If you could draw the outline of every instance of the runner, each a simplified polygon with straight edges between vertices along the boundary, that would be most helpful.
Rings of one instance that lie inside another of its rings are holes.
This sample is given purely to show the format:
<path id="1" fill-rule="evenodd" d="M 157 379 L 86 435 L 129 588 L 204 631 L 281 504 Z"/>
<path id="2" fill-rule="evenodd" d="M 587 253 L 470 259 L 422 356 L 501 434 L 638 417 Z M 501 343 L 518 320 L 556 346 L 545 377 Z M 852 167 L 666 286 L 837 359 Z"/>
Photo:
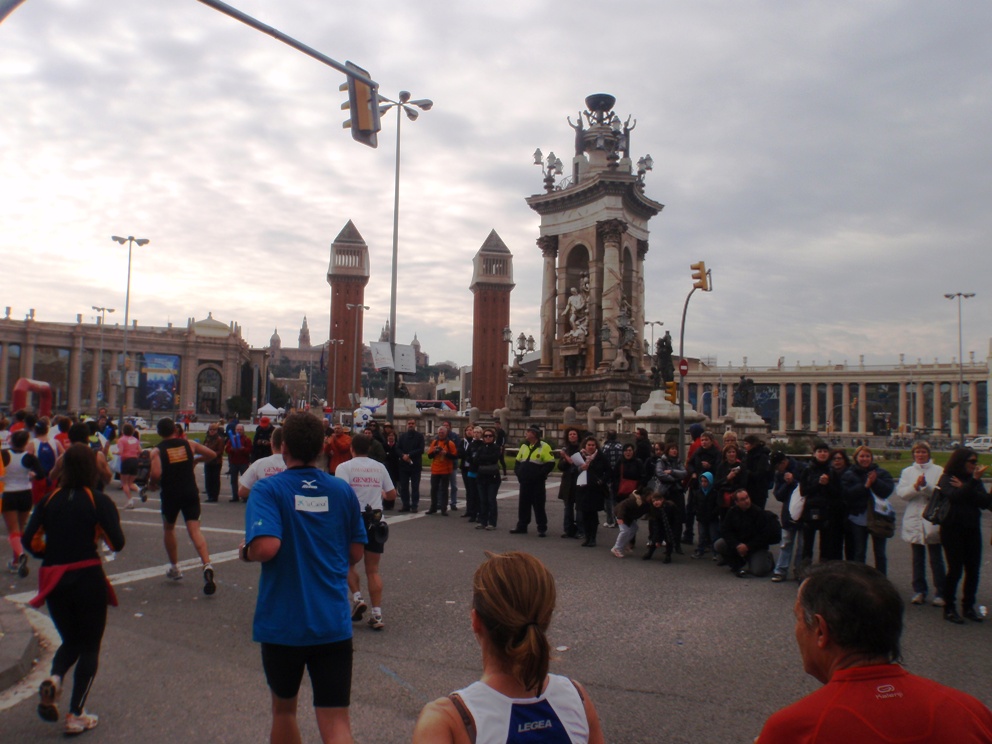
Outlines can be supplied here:
<path id="1" fill-rule="evenodd" d="M 148 490 L 155 491 L 161 487 L 161 508 L 164 530 L 164 544 L 170 563 L 166 574 L 169 579 L 179 580 L 184 577 L 178 565 L 178 550 L 175 528 L 178 515 L 182 513 L 188 534 L 203 564 L 204 594 L 209 596 L 215 593 L 214 569 L 210 563 L 208 547 L 200 529 L 200 508 L 199 493 L 194 472 L 198 454 L 200 461 L 209 461 L 215 457 L 214 451 L 197 442 L 180 438 L 178 428 L 170 418 L 162 418 L 157 425 L 157 431 L 163 439 L 151 452 L 151 466 Z"/>
<path id="2" fill-rule="evenodd" d="M 368 538 L 363 557 L 369 594 L 372 605 L 367 623 L 373 630 L 382 630 L 384 626 L 381 609 L 383 583 L 379 569 L 388 531 L 382 519 L 383 498 L 392 503 L 396 498 L 395 487 L 384 465 L 368 457 L 371 441 L 369 437 L 357 436 L 351 442 L 352 459 L 338 465 L 335 475 L 349 484 L 358 497 Z M 362 598 L 360 577 L 356 565 L 350 565 L 348 577 L 349 588 L 352 593 L 352 621 L 360 621 L 368 606 Z"/>

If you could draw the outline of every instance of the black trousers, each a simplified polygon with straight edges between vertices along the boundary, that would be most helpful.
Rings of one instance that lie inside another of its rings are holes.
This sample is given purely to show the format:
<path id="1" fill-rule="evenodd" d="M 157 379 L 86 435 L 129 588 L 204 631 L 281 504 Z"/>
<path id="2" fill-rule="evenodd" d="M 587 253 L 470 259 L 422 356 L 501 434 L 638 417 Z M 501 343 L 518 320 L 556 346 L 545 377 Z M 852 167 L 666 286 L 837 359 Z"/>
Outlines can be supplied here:
<path id="1" fill-rule="evenodd" d="M 533 510 L 538 532 L 546 532 L 548 525 L 546 509 L 546 483 L 542 480 L 535 483 L 520 483 L 517 529 L 526 529 L 531 522 L 531 511 Z"/>
<path id="2" fill-rule="evenodd" d="M 940 526 L 941 541 L 947 562 L 947 571 L 942 596 L 946 600 L 948 607 L 954 607 L 955 603 L 957 587 L 963 572 L 964 578 L 962 600 L 962 609 L 967 610 L 975 605 L 982 554 L 982 538 L 979 524 L 972 528 L 949 528 Z"/>
<path id="3" fill-rule="evenodd" d="M 63 643 L 56 652 L 52 662 L 51 674 L 64 678 L 70 669 L 75 665 L 72 693 L 69 710 L 77 716 L 83 712 L 85 701 L 98 669 L 98 659 L 107 616 L 107 585 L 101 566 L 94 566 L 74 571 L 68 571 L 46 600 L 50 615 Z"/>
<path id="4" fill-rule="evenodd" d="M 221 485 L 221 475 L 222 463 L 217 460 L 205 463 L 204 468 L 205 489 L 208 501 L 217 501 L 219 497 Z"/>

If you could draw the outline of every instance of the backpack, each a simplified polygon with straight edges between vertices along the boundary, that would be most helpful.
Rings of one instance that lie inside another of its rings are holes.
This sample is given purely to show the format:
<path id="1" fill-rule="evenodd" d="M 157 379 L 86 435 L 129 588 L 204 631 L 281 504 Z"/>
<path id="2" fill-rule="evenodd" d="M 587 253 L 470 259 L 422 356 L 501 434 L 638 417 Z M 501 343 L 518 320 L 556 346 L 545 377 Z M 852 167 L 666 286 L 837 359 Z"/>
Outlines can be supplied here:
<path id="1" fill-rule="evenodd" d="M 55 451 L 51 444 L 47 441 L 41 441 L 38 446 L 36 456 L 46 477 L 48 476 L 55 464 L 56 460 L 56 456 Z"/>

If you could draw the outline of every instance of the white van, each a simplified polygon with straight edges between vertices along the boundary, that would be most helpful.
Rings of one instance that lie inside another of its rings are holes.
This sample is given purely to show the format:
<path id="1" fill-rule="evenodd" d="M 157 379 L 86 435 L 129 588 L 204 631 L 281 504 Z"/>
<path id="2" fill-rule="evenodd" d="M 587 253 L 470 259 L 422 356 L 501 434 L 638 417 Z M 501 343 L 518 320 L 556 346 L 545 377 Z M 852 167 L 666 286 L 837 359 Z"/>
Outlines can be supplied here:
<path id="1" fill-rule="evenodd" d="M 992 451 L 992 436 L 980 436 L 973 439 L 965 441 L 964 446 L 968 447 L 979 452 L 988 452 Z"/>

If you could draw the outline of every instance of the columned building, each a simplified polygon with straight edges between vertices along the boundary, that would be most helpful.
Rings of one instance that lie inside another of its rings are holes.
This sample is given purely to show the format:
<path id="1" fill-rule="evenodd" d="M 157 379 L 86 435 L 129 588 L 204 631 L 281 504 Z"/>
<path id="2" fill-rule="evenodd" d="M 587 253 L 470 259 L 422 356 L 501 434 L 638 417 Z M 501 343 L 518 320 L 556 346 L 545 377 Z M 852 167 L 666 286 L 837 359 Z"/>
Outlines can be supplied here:
<path id="1" fill-rule="evenodd" d="M 973 353 L 961 366 L 956 359 L 948 362 L 918 360 L 909 363 L 903 356 L 896 365 L 866 365 L 861 358 L 858 363 L 777 365 L 773 367 L 748 366 L 745 358 L 743 365 L 712 366 L 698 360 L 689 360 L 689 373 L 685 379 L 687 404 L 714 422 L 725 421 L 743 379 L 753 384 L 755 408 L 777 434 L 796 432 L 845 435 L 868 435 L 888 432 L 942 437 L 957 440 L 988 433 L 992 409 L 991 387 L 992 347 L 985 359 L 978 362 Z M 959 381 L 964 376 L 963 432 L 958 423 Z"/>
<path id="2" fill-rule="evenodd" d="M 84 322 L 81 313 L 73 324 L 39 321 L 32 310 L 24 320 L 12 319 L 9 311 L 0 321 L 0 403 L 10 405 L 12 388 L 20 377 L 48 383 L 52 389 L 54 410 L 69 412 L 94 412 L 101 406 L 117 411 L 121 400 L 121 382 L 126 384 L 125 410 L 129 413 L 163 414 L 183 410 L 205 415 L 224 413 L 227 399 L 234 396 L 252 397 L 267 370 L 265 350 L 252 350 L 241 337 L 241 326 L 208 317 L 200 321 L 190 318 L 184 326 L 140 327 L 136 319 L 128 330 L 128 353 L 123 362 L 124 371 L 138 374 L 120 375 L 124 333 L 123 326 Z"/>

